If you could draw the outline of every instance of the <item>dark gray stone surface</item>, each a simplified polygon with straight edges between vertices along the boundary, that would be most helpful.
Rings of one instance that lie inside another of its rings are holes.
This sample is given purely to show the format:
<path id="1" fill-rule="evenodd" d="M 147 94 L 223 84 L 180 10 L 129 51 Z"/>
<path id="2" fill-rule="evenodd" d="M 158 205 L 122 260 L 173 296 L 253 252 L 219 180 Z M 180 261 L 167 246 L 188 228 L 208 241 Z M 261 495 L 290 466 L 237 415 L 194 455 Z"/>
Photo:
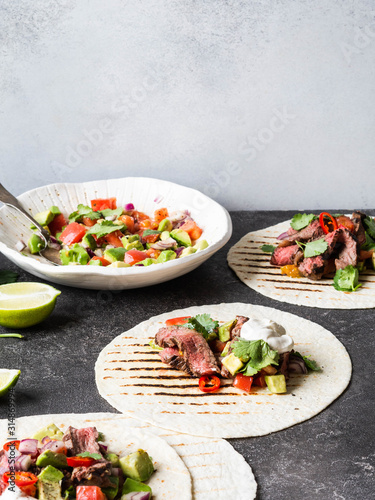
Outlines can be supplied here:
<path id="1" fill-rule="evenodd" d="M 269 299 L 246 287 L 227 266 L 226 255 L 229 247 L 247 232 L 271 225 L 288 218 L 293 212 L 233 212 L 232 216 L 234 227 L 233 236 L 229 244 L 198 269 L 187 275 L 172 281 L 149 288 L 118 292 L 102 292 L 57 286 L 62 292 L 53 315 L 43 323 L 26 331 L 27 340 L 0 339 L 0 367 L 19 368 L 23 371 L 16 390 L 17 416 L 51 413 L 116 411 L 97 393 L 94 378 L 94 364 L 99 353 L 115 336 L 154 315 L 185 306 L 238 301 L 279 308 L 316 322 L 334 333 L 349 351 L 353 364 L 353 376 L 350 386 L 343 395 L 319 415 L 303 423 L 283 431 L 262 437 L 230 440 L 232 444 L 245 458 L 252 467 L 258 483 L 258 498 L 263 500 L 336 499 L 370 500 L 375 498 L 374 485 L 375 458 L 374 441 L 375 432 L 374 375 L 374 310 L 327 310 L 294 306 Z M 3 398 L 0 402 L 0 415 L 3 419 L 7 414 L 7 402 Z M 17 269 L 1 255 L 0 268 Z M 27 281 L 39 280 L 20 270 L 20 280 Z"/>

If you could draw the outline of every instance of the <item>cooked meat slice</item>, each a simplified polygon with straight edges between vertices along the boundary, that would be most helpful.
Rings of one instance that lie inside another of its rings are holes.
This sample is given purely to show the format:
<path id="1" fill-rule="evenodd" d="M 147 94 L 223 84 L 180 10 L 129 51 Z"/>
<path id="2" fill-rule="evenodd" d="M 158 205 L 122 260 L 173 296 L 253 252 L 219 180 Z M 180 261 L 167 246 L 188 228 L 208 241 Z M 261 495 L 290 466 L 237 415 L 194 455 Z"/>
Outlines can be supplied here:
<path id="1" fill-rule="evenodd" d="M 298 266 L 300 262 L 304 259 L 304 254 L 302 249 L 299 249 L 295 255 L 294 257 L 293 264 L 296 266 Z"/>
<path id="2" fill-rule="evenodd" d="M 281 353 L 279 359 L 280 372 L 284 375 L 286 380 L 290 379 L 289 378 L 289 358 L 291 353 L 290 351 L 288 352 Z"/>
<path id="3" fill-rule="evenodd" d="M 186 365 L 186 371 L 192 375 L 199 377 L 205 375 L 214 375 L 221 374 L 215 358 L 207 342 L 200 333 L 182 326 L 161 327 L 155 336 L 155 340 L 158 345 L 165 348 L 172 347 L 177 347 L 182 354 Z"/>
<path id="4" fill-rule="evenodd" d="M 301 273 L 305 276 L 309 278 L 314 280 L 321 279 L 323 275 L 328 273 L 331 268 L 330 262 L 329 261 L 332 254 L 336 251 L 339 238 L 343 231 L 343 229 L 338 229 L 334 231 L 327 234 L 324 238 L 328 245 L 327 250 L 322 254 L 317 256 L 305 258 L 301 263 L 298 268 Z"/>
<path id="5" fill-rule="evenodd" d="M 346 266 L 351 265 L 356 266 L 358 258 L 357 247 L 357 241 L 353 237 L 351 233 L 346 229 L 342 229 L 340 234 L 338 240 L 342 245 L 341 249 L 339 250 L 339 254 L 337 259 L 335 259 L 335 263 L 336 269 L 344 269 Z"/>
<path id="6" fill-rule="evenodd" d="M 79 484 L 96 486 L 103 487 L 109 487 L 113 485 L 109 479 L 109 477 L 111 474 L 111 466 L 110 462 L 102 462 L 96 463 L 88 467 L 78 467 L 74 468 L 72 474 L 71 479 L 74 484 Z"/>
<path id="7" fill-rule="evenodd" d="M 159 352 L 159 354 L 163 362 L 173 367 L 183 371 L 189 371 L 184 358 L 180 353 L 178 347 L 169 347 Z"/>
<path id="8" fill-rule="evenodd" d="M 243 324 L 247 322 L 249 319 L 248 317 L 237 315 L 236 317 L 237 321 L 235 326 L 232 328 L 231 333 L 231 339 L 233 339 L 239 337 L 240 335 Z"/>
<path id="9" fill-rule="evenodd" d="M 352 214 L 351 220 L 353 221 L 354 227 L 354 233 L 358 241 L 358 246 L 359 246 L 363 245 L 366 241 L 365 229 L 364 228 L 362 220 L 367 216 L 366 215 L 360 212 L 356 211 Z"/>
<path id="10" fill-rule="evenodd" d="M 290 245 L 292 246 L 280 247 L 276 248 L 271 257 L 270 263 L 271 265 L 280 266 L 289 265 L 294 263 L 294 259 L 296 255 L 300 248 L 298 245 Z"/>
<path id="11" fill-rule="evenodd" d="M 324 232 L 320 224 L 319 220 L 313 220 L 308 226 L 299 231 L 293 233 L 289 235 L 288 240 L 293 242 L 296 241 L 307 242 L 305 241 L 317 239 L 324 236 Z"/>
<path id="12" fill-rule="evenodd" d="M 100 448 L 98 442 L 97 442 L 99 434 L 95 427 L 90 427 L 79 429 L 69 426 L 62 439 L 64 441 L 67 448 L 71 453 L 72 456 L 75 456 L 81 453 L 86 451 L 92 453 L 100 453 Z"/>
<path id="13" fill-rule="evenodd" d="M 233 378 L 233 377 L 226 367 L 223 365 L 221 365 L 221 376 L 224 378 Z"/>

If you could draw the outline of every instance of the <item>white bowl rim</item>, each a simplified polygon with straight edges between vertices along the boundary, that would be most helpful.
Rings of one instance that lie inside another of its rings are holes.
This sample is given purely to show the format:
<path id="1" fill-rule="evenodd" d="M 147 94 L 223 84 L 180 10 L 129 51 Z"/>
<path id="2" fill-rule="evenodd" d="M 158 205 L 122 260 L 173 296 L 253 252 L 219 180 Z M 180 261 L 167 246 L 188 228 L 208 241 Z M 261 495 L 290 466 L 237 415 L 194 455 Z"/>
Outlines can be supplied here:
<path id="1" fill-rule="evenodd" d="M 93 184 L 98 182 L 117 181 L 121 181 L 134 179 L 160 182 L 181 187 L 192 192 L 192 194 L 199 195 L 201 199 L 206 200 L 211 204 L 215 204 L 222 212 L 227 224 L 227 229 L 222 237 L 205 249 L 201 250 L 182 259 L 176 259 L 162 263 L 149 266 L 134 266 L 122 268 L 113 268 L 98 266 L 57 266 L 50 264 L 46 264 L 31 258 L 9 247 L 4 243 L 0 241 L 0 250 L 6 257 L 7 253 L 13 254 L 14 258 L 19 259 L 26 264 L 26 262 L 38 271 L 42 273 L 48 272 L 49 276 L 57 275 L 61 275 L 61 271 L 66 275 L 82 274 L 96 276 L 100 275 L 117 276 L 133 276 L 144 273 L 150 274 L 160 270 L 161 264 L 165 269 L 170 268 L 179 267 L 187 263 L 200 259 L 205 255 L 206 259 L 225 245 L 230 239 L 233 230 L 231 217 L 226 209 L 213 199 L 193 188 L 162 179 L 158 179 L 149 177 L 136 177 L 132 176 L 113 179 L 103 179 L 72 183 L 54 183 L 31 189 L 17 196 L 17 199 L 24 196 L 33 194 L 42 188 L 50 188 L 60 184 L 71 186 L 79 184 Z M 5 206 L 4 204 L 0 209 L 0 215 Z"/>

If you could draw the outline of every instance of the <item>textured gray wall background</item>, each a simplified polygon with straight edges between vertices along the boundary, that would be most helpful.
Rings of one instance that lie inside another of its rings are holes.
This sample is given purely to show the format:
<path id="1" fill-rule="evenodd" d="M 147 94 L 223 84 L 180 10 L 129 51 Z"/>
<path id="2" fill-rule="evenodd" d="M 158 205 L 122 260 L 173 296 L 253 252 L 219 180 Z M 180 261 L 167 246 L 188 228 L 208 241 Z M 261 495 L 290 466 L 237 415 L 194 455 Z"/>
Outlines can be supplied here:
<path id="1" fill-rule="evenodd" d="M 43 184 L 59 181 L 74 181 L 131 175 L 156 176 L 198 188 L 231 209 L 278 209 L 333 206 L 374 207 L 373 191 L 374 169 L 375 4 L 370 0 L 347 0 L 332 2 L 324 0 L 225 1 L 107 0 L 0 0 L 1 16 L 0 104 L 1 181 L 16 194 Z"/>

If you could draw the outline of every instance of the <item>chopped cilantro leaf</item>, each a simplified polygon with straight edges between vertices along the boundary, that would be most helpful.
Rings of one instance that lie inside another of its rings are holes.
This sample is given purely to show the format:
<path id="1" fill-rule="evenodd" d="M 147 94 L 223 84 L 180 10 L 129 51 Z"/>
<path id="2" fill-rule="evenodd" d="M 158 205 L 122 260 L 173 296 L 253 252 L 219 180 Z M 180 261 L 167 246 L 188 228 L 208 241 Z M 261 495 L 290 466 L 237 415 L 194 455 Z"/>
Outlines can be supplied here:
<path id="1" fill-rule="evenodd" d="M 111 221 L 107 221 L 105 220 L 100 223 L 98 223 L 91 227 L 87 233 L 85 234 L 94 234 L 99 238 L 115 231 L 124 229 L 126 225 L 122 224 L 122 225 L 115 224 Z"/>
<path id="2" fill-rule="evenodd" d="M 147 229 L 143 231 L 142 236 L 143 237 L 156 234 L 161 234 L 161 232 L 162 231 L 154 230 Z"/>
<path id="3" fill-rule="evenodd" d="M 297 231 L 302 229 L 308 226 L 316 216 L 313 214 L 299 213 L 294 215 L 291 221 L 291 227 Z"/>
<path id="4" fill-rule="evenodd" d="M 112 210 L 113 209 L 104 209 L 100 211 L 104 218 L 109 217 L 115 216 L 117 217 L 123 214 L 124 212 L 124 208 L 120 207 L 117 208 Z"/>
<path id="5" fill-rule="evenodd" d="M 219 327 L 219 323 L 211 318 L 209 314 L 201 314 L 189 319 L 186 325 L 189 329 L 193 329 L 202 334 L 206 340 L 211 340 L 217 337 L 216 331 Z"/>
<path id="6" fill-rule="evenodd" d="M 307 258 L 316 256 L 322 254 L 327 250 L 328 246 L 328 245 L 324 238 L 310 242 L 306 243 L 307 244 L 300 242 L 296 241 L 297 245 L 301 247 L 299 248 L 304 248 L 304 257 Z"/>
<path id="7" fill-rule="evenodd" d="M 83 457 L 87 457 L 92 458 L 96 460 L 98 460 L 102 459 L 102 455 L 97 453 L 91 453 L 86 451 L 81 453 L 80 453 L 76 456 Z"/>
<path id="8" fill-rule="evenodd" d="M 79 221 L 84 217 L 86 217 L 92 220 L 99 219 L 101 216 L 99 212 L 95 212 L 88 206 L 82 205 L 84 204 L 79 204 L 77 208 L 77 211 L 74 212 L 69 215 L 69 221 L 70 223 Z"/>
<path id="9" fill-rule="evenodd" d="M 267 342 L 262 340 L 250 341 L 242 339 L 239 339 L 232 343 L 233 348 L 233 352 L 235 356 L 241 359 L 245 364 L 241 371 L 247 376 L 251 376 L 254 375 L 263 368 L 271 364 L 278 365 L 279 356 L 277 351 L 272 350 Z"/>
<path id="10" fill-rule="evenodd" d="M 18 274 L 15 272 L 7 270 L 1 270 L 0 273 L 0 285 L 16 282 L 18 278 Z"/>
<path id="11" fill-rule="evenodd" d="M 365 233 L 366 241 L 362 246 L 361 244 L 361 249 L 367 251 L 374 249 L 375 249 L 375 241 L 366 231 Z"/>
<path id="12" fill-rule="evenodd" d="M 370 237 L 375 239 L 375 222 L 373 218 L 368 216 L 366 216 L 363 221 L 366 231 L 369 235 Z"/>
<path id="13" fill-rule="evenodd" d="M 359 273 L 357 268 L 353 267 L 351 264 L 342 269 L 337 270 L 335 275 L 333 279 L 333 285 L 336 290 L 350 292 L 355 291 L 362 286 L 358 281 L 359 277 Z"/>
<path id="14" fill-rule="evenodd" d="M 318 365 L 314 360 L 310 359 L 310 356 L 304 356 L 300 354 L 301 353 L 295 351 L 293 354 L 303 359 L 308 370 L 315 371 L 321 371 L 321 369 Z"/>
<path id="15" fill-rule="evenodd" d="M 267 244 L 265 244 L 260 247 L 260 248 L 263 252 L 268 253 L 273 253 L 276 248 L 275 246 Z"/>

